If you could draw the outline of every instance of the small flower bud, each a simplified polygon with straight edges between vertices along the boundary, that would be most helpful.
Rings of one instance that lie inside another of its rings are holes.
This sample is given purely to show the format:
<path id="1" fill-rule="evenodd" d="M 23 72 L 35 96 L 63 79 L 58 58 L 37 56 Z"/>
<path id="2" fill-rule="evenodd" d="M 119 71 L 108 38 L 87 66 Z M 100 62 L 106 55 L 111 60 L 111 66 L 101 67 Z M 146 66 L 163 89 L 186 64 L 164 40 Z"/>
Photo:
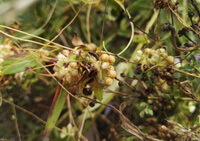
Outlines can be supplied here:
<path id="1" fill-rule="evenodd" d="M 145 48 L 144 51 L 144 53 L 149 54 L 151 51 L 151 49 L 149 48 Z"/>
<path id="2" fill-rule="evenodd" d="M 137 55 L 141 56 L 143 54 L 142 50 L 138 50 L 137 53 Z"/>
<path id="3" fill-rule="evenodd" d="M 68 64 L 70 65 L 69 66 L 72 68 L 77 68 L 77 63 L 76 62 L 72 62 Z"/>
<path id="4" fill-rule="evenodd" d="M 165 53 L 166 52 L 164 48 L 160 48 L 158 51 L 161 53 Z"/>
<path id="5" fill-rule="evenodd" d="M 63 61 L 67 58 L 61 53 L 59 53 L 57 57 L 59 59 L 57 60 L 61 60 Z"/>

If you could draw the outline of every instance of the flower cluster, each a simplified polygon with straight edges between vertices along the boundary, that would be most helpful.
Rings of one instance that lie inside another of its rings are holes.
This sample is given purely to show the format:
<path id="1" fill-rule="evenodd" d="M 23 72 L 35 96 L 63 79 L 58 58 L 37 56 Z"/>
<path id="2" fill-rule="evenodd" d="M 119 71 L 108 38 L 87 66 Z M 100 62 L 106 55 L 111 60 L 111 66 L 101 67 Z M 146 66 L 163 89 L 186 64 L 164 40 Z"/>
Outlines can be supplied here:
<path id="1" fill-rule="evenodd" d="M 134 59 L 134 61 L 143 65 L 146 65 L 148 67 L 154 65 L 166 66 L 169 65 L 174 64 L 174 57 L 172 56 L 168 56 L 168 55 L 167 51 L 163 48 L 155 49 L 146 48 L 146 49 L 143 50 L 145 51 L 139 50 L 137 51 L 136 56 Z"/>
<path id="2" fill-rule="evenodd" d="M 173 82 L 174 77 L 173 79 L 174 70 L 172 66 L 179 67 L 181 66 L 180 60 L 178 58 L 174 58 L 173 56 L 168 55 L 166 49 L 162 48 L 155 49 L 145 48 L 144 51 L 140 50 L 138 50 L 134 59 L 134 61 L 138 63 L 139 70 L 138 68 L 138 70 L 143 72 L 148 70 L 152 70 L 153 74 L 155 75 L 157 79 L 157 83 L 156 84 L 159 89 L 163 92 L 168 92 L 170 88 L 170 86 Z"/>
<path id="3" fill-rule="evenodd" d="M 91 77 L 91 75 L 95 75 L 99 81 L 103 83 L 108 86 L 112 84 L 113 80 L 116 76 L 116 73 L 114 69 L 113 64 L 115 60 L 114 56 L 103 53 L 99 53 L 86 51 L 77 47 L 70 51 L 68 50 L 64 50 L 57 55 L 57 62 L 56 62 L 54 67 L 55 75 L 66 83 L 70 84 L 71 85 L 76 85 L 80 80 L 84 78 Z"/>

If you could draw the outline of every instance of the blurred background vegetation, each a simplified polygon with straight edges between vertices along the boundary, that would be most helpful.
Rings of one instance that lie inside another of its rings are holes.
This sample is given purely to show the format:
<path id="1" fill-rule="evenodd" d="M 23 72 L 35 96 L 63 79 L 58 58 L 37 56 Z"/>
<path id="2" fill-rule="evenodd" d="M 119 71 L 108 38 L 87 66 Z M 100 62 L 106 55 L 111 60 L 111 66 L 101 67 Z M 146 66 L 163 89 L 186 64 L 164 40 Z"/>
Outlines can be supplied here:
<path id="1" fill-rule="evenodd" d="M 123 50 L 129 41 L 133 32 L 134 36 L 130 46 L 121 56 L 117 58 L 115 65 L 118 71 L 125 73 L 123 79 L 127 84 L 134 85 L 133 78 L 134 73 L 144 82 L 148 88 L 144 93 L 147 94 L 135 97 L 135 91 L 131 89 L 126 85 L 121 85 L 117 82 L 112 86 L 113 90 L 129 95 L 128 97 L 115 93 L 110 94 L 105 92 L 104 95 L 107 99 L 102 103 L 111 105 L 117 108 L 123 103 L 125 107 L 123 112 L 126 117 L 143 132 L 156 138 L 168 141 L 176 140 L 181 141 L 185 140 L 192 141 L 200 140 L 199 136 L 200 116 L 200 76 L 200 62 L 194 56 L 200 54 L 199 46 L 200 22 L 198 13 L 195 8 L 191 3 L 194 0 L 164 0 L 167 4 L 171 3 L 175 7 L 172 11 L 167 7 L 154 4 L 160 0 L 64 0 L 0 0 L 0 30 L 7 34 L 0 33 L 0 41 L 2 45 L 7 38 L 12 42 L 12 44 L 21 48 L 27 48 L 38 49 L 43 46 L 28 42 L 24 42 L 24 40 L 36 41 L 45 44 L 46 42 L 25 34 L 3 27 L 8 26 L 18 30 L 50 40 L 59 35 L 54 42 L 67 47 L 73 48 L 72 40 L 75 34 L 79 35 L 84 43 L 93 43 L 102 49 L 104 41 L 107 50 L 112 53 L 116 54 Z M 1 79 L 2 84 L 0 88 L 0 95 L 4 100 L 0 107 L 0 140 L 7 141 L 19 140 L 19 135 L 23 141 L 35 141 L 42 140 L 43 132 L 53 97 L 56 90 L 57 84 L 52 78 L 38 75 L 45 70 L 38 69 L 36 73 L 26 72 L 23 76 L 20 81 L 16 81 L 12 75 L 8 75 Z M 156 77 L 151 73 L 136 74 L 137 67 L 136 63 L 131 64 L 129 61 L 133 61 L 137 50 L 148 48 L 152 48 L 156 49 L 165 46 L 169 55 L 182 58 L 186 57 L 185 64 L 181 69 L 184 73 L 179 72 L 175 73 L 174 78 L 179 82 L 189 82 L 189 88 L 191 88 L 195 95 L 189 96 L 181 91 L 179 83 L 174 84 L 169 91 L 157 94 L 157 91 L 151 89 L 152 84 Z M 96 109 L 90 111 L 86 120 L 82 133 L 88 140 L 95 141 L 131 141 L 140 140 L 132 134 L 125 131 L 119 122 L 119 116 L 112 110 L 104 105 L 98 106 L 95 105 Z M 71 98 L 71 109 L 67 106 L 65 106 L 56 125 L 60 129 L 55 129 L 51 135 L 50 140 L 54 141 L 69 140 L 76 140 L 75 136 L 76 131 L 69 122 L 70 111 L 72 111 L 76 122 L 80 124 L 83 119 L 85 107 L 81 105 L 77 100 Z M 173 48 L 174 45 L 171 32 L 163 32 L 163 25 L 169 22 L 175 29 L 178 37 L 178 31 L 182 30 L 186 24 L 190 26 L 194 23 L 196 26 L 195 30 L 197 34 L 190 31 L 186 32 L 189 37 L 181 36 L 178 38 L 182 48 L 187 50 L 188 44 L 192 44 L 191 39 L 198 48 L 190 52 L 190 50 L 182 52 Z M 130 18 L 117 1 L 120 1 L 131 16 Z M 137 90 L 142 91 L 143 87 L 139 84 L 135 86 Z M 131 23 L 134 23 L 134 30 L 135 31 L 131 31 Z M 196 5 L 199 9 L 200 1 L 196 0 Z M 190 15 L 191 11 L 194 15 L 192 18 L 192 24 Z M 166 131 L 160 128 L 166 125 Z M 172 119 L 175 123 L 167 122 Z M 168 131 L 174 129 L 172 134 Z M 195 74 L 195 77 L 187 74 Z"/>

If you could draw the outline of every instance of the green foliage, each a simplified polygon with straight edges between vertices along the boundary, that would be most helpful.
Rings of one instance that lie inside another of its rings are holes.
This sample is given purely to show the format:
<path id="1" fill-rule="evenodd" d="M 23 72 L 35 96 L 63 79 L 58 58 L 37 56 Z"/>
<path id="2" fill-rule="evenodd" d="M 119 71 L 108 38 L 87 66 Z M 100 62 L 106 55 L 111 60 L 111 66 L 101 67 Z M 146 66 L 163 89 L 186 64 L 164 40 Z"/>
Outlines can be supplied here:
<path id="1" fill-rule="evenodd" d="M 37 67 L 42 66 L 39 63 L 39 56 L 37 54 L 31 55 L 24 55 L 22 54 L 21 56 L 9 58 L 4 61 L 2 69 L 4 75 L 8 75 L 15 74 L 19 72 L 24 71 L 29 68 L 33 67 Z"/>

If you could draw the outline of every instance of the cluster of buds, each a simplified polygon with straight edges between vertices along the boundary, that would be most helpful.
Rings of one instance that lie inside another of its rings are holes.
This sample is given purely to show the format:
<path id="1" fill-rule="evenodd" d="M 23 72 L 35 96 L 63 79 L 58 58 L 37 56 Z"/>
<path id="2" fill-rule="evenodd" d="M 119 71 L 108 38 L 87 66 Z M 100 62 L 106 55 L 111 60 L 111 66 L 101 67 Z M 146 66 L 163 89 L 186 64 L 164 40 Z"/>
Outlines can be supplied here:
<path id="1" fill-rule="evenodd" d="M 168 56 L 168 55 L 167 51 L 163 48 L 155 49 L 146 48 L 146 49 L 143 50 L 145 51 L 139 50 L 137 51 L 136 56 L 133 60 L 140 64 L 144 65 L 148 67 L 155 65 L 165 66 L 174 64 L 174 57 L 172 56 Z"/>
<path id="2" fill-rule="evenodd" d="M 9 44 L 1 44 L 0 47 L 0 73 L 1 75 L 1 70 L 3 62 L 4 62 L 4 58 L 7 56 L 13 55 L 14 53 L 14 51 L 12 51 L 12 46 Z"/>
<path id="3" fill-rule="evenodd" d="M 144 51 L 140 50 L 137 51 L 136 56 L 134 61 L 135 61 L 138 63 L 139 71 L 143 71 L 143 72 L 151 69 L 152 68 L 153 72 L 152 70 L 153 74 L 157 77 L 157 85 L 159 89 L 163 92 L 167 92 L 170 90 L 170 86 L 173 82 L 174 79 L 173 76 L 174 71 L 173 66 L 178 67 L 180 67 L 180 63 L 179 60 L 178 60 L 172 56 L 169 56 L 166 50 L 167 49 L 161 48 L 155 49 L 145 48 Z"/>
<path id="4" fill-rule="evenodd" d="M 103 71 L 102 71 L 104 75 L 105 76 L 106 76 L 104 80 L 104 83 L 109 86 L 110 85 L 113 83 L 113 80 L 116 76 L 116 71 L 114 69 L 113 64 L 115 61 L 115 57 L 111 55 L 105 54 L 101 54 L 100 58 L 101 62 L 101 67 Z"/>
<path id="5" fill-rule="evenodd" d="M 54 67 L 55 75 L 66 83 L 70 85 L 75 85 L 82 80 L 91 77 L 95 77 L 99 80 L 98 81 L 108 86 L 109 86 L 113 83 L 113 79 L 116 77 L 116 73 L 114 69 L 113 64 L 115 60 L 114 56 L 99 52 L 100 53 L 87 51 L 77 47 L 72 50 L 64 50 L 57 55 L 57 62 L 56 62 Z"/>

